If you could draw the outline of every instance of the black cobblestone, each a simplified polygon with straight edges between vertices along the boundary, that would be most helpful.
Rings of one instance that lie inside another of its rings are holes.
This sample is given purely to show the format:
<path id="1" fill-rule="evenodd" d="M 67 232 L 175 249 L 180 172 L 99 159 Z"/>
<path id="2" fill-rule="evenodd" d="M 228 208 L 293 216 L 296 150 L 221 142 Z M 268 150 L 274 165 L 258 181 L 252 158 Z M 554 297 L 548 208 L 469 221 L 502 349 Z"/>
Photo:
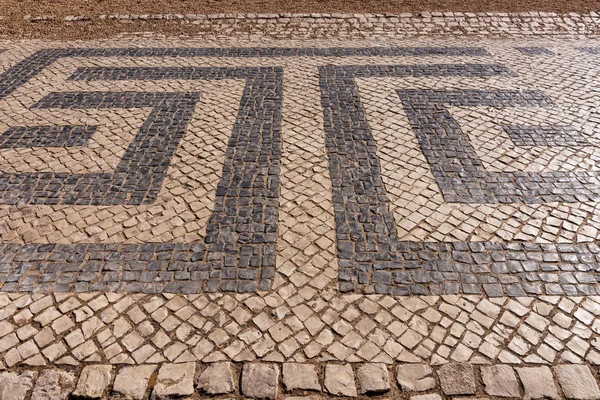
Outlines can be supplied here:
<path id="1" fill-rule="evenodd" d="M 515 47 L 516 50 L 527 56 L 531 56 L 546 55 L 551 56 L 555 54 L 550 50 L 546 48 L 542 47 Z"/>
<path id="2" fill-rule="evenodd" d="M 0 148 L 17 148 L 40 147 L 65 147 L 86 146 L 89 140 L 96 131 L 97 126 L 73 126 L 68 125 L 64 126 L 42 126 L 12 127 L 8 129 L 0 135 Z"/>
<path id="3" fill-rule="evenodd" d="M 565 146 L 578 147 L 591 145 L 586 136 L 576 131 L 573 127 L 567 126 L 536 126 L 514 125 L 503 125 L 502 127 L 508 134 L 514 144 L 518 146 L 531 146 L 554 147 Z"/>
<path id="4" fill-rule="evenodd" d="M 600 47 L 589 47 L 585 48 L 582 48 L 578 49 L 585 53 L 587 53 L 593 55 L 599 55 L 600 53 Z"/>
<path id="5" fill-rule="evenodd" d="M 596 242 L 567 245 L 519 243 L 479 242 L 474 246 L 467 242 L 436 243 L 432 242 L 398 242 L 396 267 L 388 270 L 374 270 L 370 278 L 360 274 L 356 276 L 347 269 L 340 269 L 340 288 L 341 292 L 356 291 L 356 282 L 361 282 L 363 291 L 401 295 L 454 294 L 482 294 L 490 297 L 540 295 L 547 294 L 600 295 L 600 248 Z M 224 269 L 220 272 L 224 280 L 222 284 L 216 279 L 206 280 L 215 273 L 207 263 L 196 261 L 198 255 L 206 252 L 205 244 L 198 243 L 164 244 L 148 243 L 136 245 L 95 244 L 79 245 L 28 245 L 6 244 L 0 246 L 0 281 L 3 291 L 41 292 L 62 291 L 88 292 L 95 291 L 161 293 L 196 293 L 215 290 L 249 292 L 259 290 L 253 269 L 242 270 L 248 280 L 235 281 L 236 269 L 231 275 Z M 554 261 L 543 261 L 542 256 L 551 255 Z M 414 269 L 407 267 L 411 261 L 420 266 Z"/>

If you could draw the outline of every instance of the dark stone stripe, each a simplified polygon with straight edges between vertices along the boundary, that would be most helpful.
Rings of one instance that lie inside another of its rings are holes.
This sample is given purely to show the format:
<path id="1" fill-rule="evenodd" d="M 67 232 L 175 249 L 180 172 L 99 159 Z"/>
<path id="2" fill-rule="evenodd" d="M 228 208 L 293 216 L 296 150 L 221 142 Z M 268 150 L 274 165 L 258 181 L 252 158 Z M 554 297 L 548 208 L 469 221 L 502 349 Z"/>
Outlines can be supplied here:
<path id="1" fill-rule="evenodd" d="M 340 290 L 345 291 L 355 290 L 358 284 L 367 291 L 374 290 L 372 279 L 374 265 L 378 265 L 378 269 L 392 269 L 402 265 L 403 258 L 400 252 L 395 221 L 389 209 L 387 195 L 381 179 L 381 168 L 375 152 L 376 144 L 369 127 L 354 78 L 359 77 L 393 77 L 412 76 L 415 72 L 421 75 L 426 72 L 432 76 L 460 76 L 471 77 L 507 75 L 511 72 L 504 67 L 495 65 L 466 65 L 382 66 L 324 66 L 319 68 L 327 152 L 332 183 L 339 265 Z M 381 281 L 376 288 L 381 288 Z"/>
<path id="2" fill-rule="evenodd" d="M 400 56 L 487 56 L 491 55 L 485 49 L 478 47 L 358 47 L 310 48 L 260 47 L 246 48 L 123 48 L 101 49 L 67 49 L 68 56 L 83 57 L 213 57 L 352 57 L 365 56 L 369 57 Z"/>
<path id="3" fill-rule="evenodd" d="M 372 284 L 367 291 L 400 295 L 451 294 L 481 294 L 489 296 L 566 295 L 599 295 L 600 248 L 597 243 L 565 244 L 552 244 L 473 242 L 434 243 L 430 242 L 398 242 L 397 252 L 401 260 L 392 269 L 386 264 L 382 270 L 376 262 L 372 277 Z M 129 245 L 107 244 L 56 245 L 52 244 L 23 245 L 13 244 L 0 245 L 0 280 L 2 291 L 41 292 L 77 292 L 98 291 L 160 293 L 198 293 L 206 289 L 202 286 L 213 273 L 202 260 L 205 253 L 204 243 L 163 244 L 148 243 Z"/>
<path id="4" fill-rule="evenodd" d="M 31 126 L 11 127 L 0 135 L 0 148 L 17 148 L 40 147 L 65 147 L 86 146 L 92 136 L 97 131 L 97 126 L 78 126 L 66 125 L 64 126 Z"/>
<path id="5" fill-rule="evenodd" d="M 0 76 L 0 99 L 5 98 L 32 78 L 37 75 L 65 54 L 64 49 L 48 49 L 38 51 L 31 56 L 27 57 L 10 68 Z"/>
<path id="6" fill-rule="evenodd" d="M 494 64 L 435 64 L 433 65 L 368 65 L 355 67 L 351 66 L 343 67 L 348 69 L 355 68 L 362 69 L 356 76 L 383 77 L 389 76 L 406 77 L 422 77 L 439 76 L 442 70 L 445 76 L 469 76 L 474 77 L 502 75 L 512 75 L 511 71 L 504 65 Z M 80 67 L 70 76 L 68 80 L 148 80 L 155 79 L 159 70 L 161 79 L 177 79 L 181 80 L 200 79 L 210 79 L 210 75 L 214 68 L 206 67 Z"/>
<path id="7" fill-rule="evenodd" d="M 205 80 L 228 79 L 244 79 L 248 76 L 259 74 L 265 69 L 260 67 L 246 67 L 242 73 L 234 68 L 194 67 L 80 67 L 67 79 L 72 80 L 83 80 L 87 81 L 98 80 L 153 80 L 157 79 L 164 80 L 172 79 L 185 80 Z"/>
<path id="8" fill-rule="evenodd" d="M 256 73 L 250 72 L 242 97 L 237 118 L 227 149 L 220 182 L 217 187 L 215 203 L 206 231 L 207 259 L 211 266 L 211 276 L 205 287 L 205 291 L 242 291 L 269 290 L 275 273 L 279 199 L 281 146 L 281 127 L 283 92 L 283 69 L 279 67 L 262 68 Z"/>
<path id="9" fill-rule="evenodd" d="M 597 55 L 600 54 L 600 47 L 588 47 L 586 48 L 579 48 L 582 52 L 593 55 Z"/>
<path id="10" fill-rule="evenodd" d="M 555 54 L 550 50 L 546 48 L 542 47 L 515 47 L 515 49 L 519 51 L 521 53 L 527 56 L 535 56 L 542 55 L 551 56 Z"/>
<path id="11" fill-rule="evenodd" d="M 591 144 L 585 135 L 578 132 L 571 126 L 549 125 L 536 126 L 520 125 L 502 125 L 503 130 L 507 132 L 513 143 L 518 146 L 528 147 L 531 146 L 556 147 L 568 146 L 575 147 L 589 146 Z"/>

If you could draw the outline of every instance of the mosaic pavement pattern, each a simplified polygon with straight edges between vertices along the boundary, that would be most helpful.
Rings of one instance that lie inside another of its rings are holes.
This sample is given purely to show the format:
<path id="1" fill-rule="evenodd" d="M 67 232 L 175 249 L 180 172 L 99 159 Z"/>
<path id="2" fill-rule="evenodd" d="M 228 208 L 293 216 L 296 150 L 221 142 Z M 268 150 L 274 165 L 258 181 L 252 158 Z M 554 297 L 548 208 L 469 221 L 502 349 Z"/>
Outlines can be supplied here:
<path id="1" fill-rule="evenodd" d="M 367 383 L 360 377 L 390 374 L 384 381 L 396 391 L 405 387 L 395 372 L 412 363 L 411 380 L 425 379 L 447 396 L 462 394 L 497 395 L 486 387 L 482 364 L 507 365 L 496 372 L 518 385 L 508 397 L 534 397 L 528 368 L 558 385 L 549 397 L 587 398 L 597 393 L 595 365 L 600 364 L 600 252 L 599 87 L 600 40 L 435 40 L 424 38 L 401 42 L 287 41 L 275 45 L 184 40 L 70 43 L 0 43 L 0 147 L 0 363 L 11 372 L 53 366 L 79 372 L 86 365 L 138 366 L 109 379 L 115 392 L 139 399 L 150 391 L 165 398 L 158 383 L 198 377 L 208 363 L 223 377 L 221 363 L 231 362 L 243 396 L 261 398 L 273 396 L 244 390 L 244 375 L 266 377 L 272 389 L 281 371 L 286 392 L 284 363 L 319 365 L 317 383 L 306 389 L 351 396 L 383 392 L 380 383 Z M 130 373 L 147 377 L 140 396 L 117 390 Z M 460 379 L 475 379 L 470 393 L 453 393 L 444 382 Z M 338 391 L 328 383 L 328 367 L 335 382 L 356 382 L 359 393 Z M 585 396 L 566 387 L 574 374 L 585 384 Z M 177 380 L 156 366 L 175 364 Z M 0 374 L 0 394 L 14 377 Z M 566 370 L 545 366 L 570 363 Z"/>
<path id="2" fill-rule="evenodd" d="M 522 47 L 522 42 L 473 46 L 469 41 L 433 47 L 416 42 L 412 47 L 151 47 L 7 48 L 0 84 L 0 210 L 1 216 L 0 281 L 4 292 L 87 292 L 94 291 L 159 293 L 270 292 L 283 283 L 337 288 L 342 292 L 402 295 L 482 294 L 489 296 L 568 295 L 597 295 L 598 229 L 596 206 L 600 192 L 597 145 L 596 49 L 591 42 Z"/>

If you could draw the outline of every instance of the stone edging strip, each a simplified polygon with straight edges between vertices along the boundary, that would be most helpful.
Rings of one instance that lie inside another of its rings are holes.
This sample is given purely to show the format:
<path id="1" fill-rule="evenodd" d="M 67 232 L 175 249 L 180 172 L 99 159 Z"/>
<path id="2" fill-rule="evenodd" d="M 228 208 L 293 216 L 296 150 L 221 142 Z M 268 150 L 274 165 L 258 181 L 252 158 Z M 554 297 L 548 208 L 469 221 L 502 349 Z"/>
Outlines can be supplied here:
<path id="1" fill-rule="evenodd" d="M 25 21 L 33 23 L 46 22 L 62 22 L 73 23 L 111 21 L 126 23 L 149 21 L 172 22 L 197 25 L 202 28 L 219 28 L 222 33 L 230 33 L 244 29 L 246 34 L 253 31 L 268 32 L 278 35 L 288 35 L 292 33 L 303 35 L 322 35 L 322 30 L 335 30 L 339 35 L 357 37 L 374 36 L 409 36 L 427 34 L 444 35 L 448 34 L 489 35 L 596 35 L 600 33 L 600 12 L 563 14 L 539 12 L 511 13 L 421 12 L 423 13 L 381 14 L 354 14 L 332 13 L 296 14 L 292 13 L 274 14 L 135 14 L 71 15 L 61 18 L 52 15 L 24 16 Z"/>
<path id="2" fill-rule="evenodd" d="M 13 387 L 16 395 L 10 399 L 40 398 L 39 394 L 52 393 L 61 394 L 60 398 L 65 398 L 71 393 L 77 397 L 98 398 L 109 392 L 135 399 L 153 398 L 159 399 L 193 395 L 196 391 L 205 395 L 240 394 L 248 398 L 275 399 L 282 394 L 292 396 L 324 393 L 333 396 L 347 397 L 408 394 L 412 400 L 422 399 L 441 400 L 440 394 L 447 396 L 484 394 L 503 397 L 568 399 L 599 398 L 600 390 L 592 370 L 586 365 L 565 364 L 549 367 L 513 367 L 509 365 L 479 366 L 468 364 L 447 364 L 435 369 L 425 364 L 405 364 L 394 367 L 373 363 L 358 365 L 328 363 L 324 365 L 293 363 L 280 364 L 260 363 L 233 364 L 228 362 L 199 365 L 193 362 L 172 364 L 114 367 L 110 365 L 91 365 L 84 368 L 77 379 L 75 373 L 54 369 L 41 371 L 7 372 L 0 374 L 0 385 Z"/>

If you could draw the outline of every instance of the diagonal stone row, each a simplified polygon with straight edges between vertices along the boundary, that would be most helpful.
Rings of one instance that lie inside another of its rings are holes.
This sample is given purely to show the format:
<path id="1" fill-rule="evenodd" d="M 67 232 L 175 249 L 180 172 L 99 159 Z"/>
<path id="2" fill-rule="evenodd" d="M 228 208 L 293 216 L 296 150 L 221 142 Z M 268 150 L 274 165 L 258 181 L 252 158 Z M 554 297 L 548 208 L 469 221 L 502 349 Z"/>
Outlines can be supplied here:
<path id="1" fill-rule="evenodd" d="M 102 398 L 108 393 L 136 400 L 169 398 L 195 395 L 230 395 L 239 393 L 246 398 L 268 399 L 273 400 L 282 395 L 290 396 L 323 394 L 332 396 L 347 397 L 408 394 L 412 400 L 441 399 L 440 393 L 446 396 L 475 395 L 516 398 L 583 399 L 599 398 L 600 392 L 597 380 L 588 365 L 563 364 L 552 367 L 514 367 L 507 365 L 481 366 L 465 363 L 453 363 L 434 369 L 425 364 L 401 364 L 394 367 L 378 363 L 366 363 L 358 365 L 329 363 L 325 365 L 298 363 L 275 364 L 271 363 L 247 363 L 240 365 L 224 362 L 205 365 L 188 362 L 171 364 L 116 367 L 109 365 L 88 365 L 79 373 L 55 369 L 39 371 L 9 372 L 0 373 L 0 397 L 4 400 L 66 399 L 70 395 L 79 398 Z M 481 381 L 476 380 L 476 376 L 481 376 Z"/>
<path id="2" fill-rule="evenodd" d="M 423 363 L 438 365 L 454 362 L 526 364 L 552 364 L 559 362 L 600 364 L 600 297 L 581 297 L 541 296 L 537 298 L 486 298 L 479 296 L 428 296 L 401 298 L 379 295 L 337 295 L 333 289 L 319 294 L 313 289 L 305 288 L 298 291 L 291 284 L 268 296 L 211 294 L 207 295 L 129 295 L 106 293 L 52 294 L 0 294 L 0 360 L 2 367 L 60 365 L 77 366 L 98 363 L 136 365 L 170 362 L 217 362 L 222 361 L 249 362 L 260 360 L 266 362 L 340 361 L 351 363 L 370 362 L 389 364 L 396 362 Z"/>

